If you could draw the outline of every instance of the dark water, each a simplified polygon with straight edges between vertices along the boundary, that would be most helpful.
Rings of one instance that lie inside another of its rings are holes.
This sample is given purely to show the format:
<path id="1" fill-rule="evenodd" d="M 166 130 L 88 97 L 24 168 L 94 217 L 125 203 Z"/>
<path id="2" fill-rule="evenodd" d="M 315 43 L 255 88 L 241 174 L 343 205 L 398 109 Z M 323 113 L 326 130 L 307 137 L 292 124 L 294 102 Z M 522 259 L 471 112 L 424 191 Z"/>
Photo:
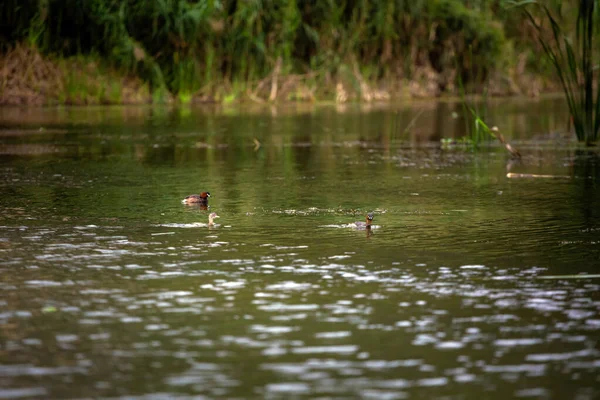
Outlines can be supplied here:
<path id="1" fill-rule="evenodd" d="M 514 164 L 497 144 L 484 145 L 478 153 L 459 148 L 440 149 L 439 138 L 464 136 L 465 124 L 451 114 L 461 108 L 449 103 L 425 103 L 403 108 L 312 108 L 171 110 L 139 108 L 0 109 L 0 398 L 291 398 L 466 399 L 477 398 L 592 399 L 600 397 L 600 171 L 598 154 L 563 138 L 567 113 L 561 100 L 508 100 L 490 105 L 488 120 L 500 127 L 525 157 Z M 211 191 L 210 211 L 180 204 L 182 197 L 204 190 Z M 374 210 L 377 229 L 357 231 L 345 225 Z M 506 172 L 559 175 L 567 178 L 507 179 Z M 208 212 L 217 212 L 219 226 L 206 227 Z"/>

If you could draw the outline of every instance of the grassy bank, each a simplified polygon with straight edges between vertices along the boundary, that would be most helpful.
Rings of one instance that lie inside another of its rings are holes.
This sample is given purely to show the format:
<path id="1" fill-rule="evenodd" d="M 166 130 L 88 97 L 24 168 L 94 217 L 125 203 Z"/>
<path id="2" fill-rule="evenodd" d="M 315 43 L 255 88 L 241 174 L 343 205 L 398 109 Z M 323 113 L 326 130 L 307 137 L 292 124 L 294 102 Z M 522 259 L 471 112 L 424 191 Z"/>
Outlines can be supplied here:
<path id="1" fill-rule="evenodd" d="M 410 96 L 425 97 L 457 93 L 458 81 L 468 91 L 495 94 L 534 94 L 557 86 L 550 77 L 551 65 L 539 60 L 539 52 L 526 15 L 503 8 L 501 0 L 427 0 L 297 1 L 293 0 L 245 1 L 128 0 L 120 2 L 109 0 L 7 0 L 0 5 L 1 62 L 0 103 L 69 103 L 80 104 L 103 103 L 135 103 L 153 101 L 257 101 L 378 101 Z M 560 2 L 566 16 L 576 0 Z"/>
<path id="2" fill-rule="evenodd" d="M 61 58 L 42 55 L 36 48 L 23 45 L 19 45 L 0 56 L 0 75 L 3 79 L 0 83 L 0 105 L 40 105 L 63 104 L 81 105 L 94 104 L 131 104 L 148 103 L 152 100 L 147 84 L 136 76 L 123 73 L 107 66 L 105 62 L 97 57 L 87 56 L 75 56 L 67 58 Z"/>

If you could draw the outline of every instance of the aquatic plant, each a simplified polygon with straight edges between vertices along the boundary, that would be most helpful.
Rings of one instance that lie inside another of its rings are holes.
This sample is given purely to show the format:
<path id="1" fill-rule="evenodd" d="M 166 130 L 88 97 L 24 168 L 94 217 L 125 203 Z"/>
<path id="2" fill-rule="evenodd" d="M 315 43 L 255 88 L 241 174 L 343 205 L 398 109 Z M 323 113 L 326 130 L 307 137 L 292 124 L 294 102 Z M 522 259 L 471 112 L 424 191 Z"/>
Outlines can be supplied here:
<path id="1" fill-rule="evenodd" d="M 447 139 L 441 139 L 442 148 L 447 148 L 456 143 L 465 145 L 472 150 L 477 150 L 482 142 L 491 139 L 495 139 L 499 141 L 514 158 L 521 158 L 520 152 L 509 144 L 496 126 L 490 127 L 484 122 L 487 111 L 487 89 L 485 89 L 482 104 L 484 105 L 480 108 L 476 102 L 473 106 L 468 102 L 461 79 L 459 77 L 459 85 L 461 97 L 461 105 L 463 113 L 462 117 L 465 121 L 466 135 L 455 141 Z"/>
<path id="2" fill-rule="evenodd" d="M 574 41 L 566 35 L 564 30 L 559 23 L 558 16 L 553 13 L 548 6 L 532 0 L 509 1 L 510 6 L 521 6 L 538 33 L 539 41 L 558 74 L 570 111 L 572 121 L 578 140 L 590 144 L 597 141 L 600 130 L 600 91 L 597 74 L 598 67 L 598 48 L 595 47 L 594 40 L 600 33 L 600 0 L 578 0 L 578 13 L 576 23 L 576 36 Z M 547 42 L 547 38 L 541 35 L 543 31 L 542 25 L 533 15 L 527 6 L 536 5 L 541 8 L 545 17 L 551 27 L 551 40 Z M 560 4 L 557 8 L 557 14 L 560 15 Z"/>
<path id="3" fill-rule="evenodd" d="M 486 113 L 487 109 L 485 106 L 481 109 L 479 107 L 469 105 L 463 94 L 462 101 L 463 117 L 466 122 L 467 134 L 457 140 L 443 138 L 441 141 L 442 148 L 448 148 L 455 144 L 459 144 L 464 145 L 471 150 L 477 150 L 482 142 L 490 139 L 494 139 L 499 141 L 511 155 L 514 158 L 521 158 L 520 152 L 509 143 L 504 137 L 500 130 L 495 126 L 490 127 L 486 124 L 482 113 Z"/>

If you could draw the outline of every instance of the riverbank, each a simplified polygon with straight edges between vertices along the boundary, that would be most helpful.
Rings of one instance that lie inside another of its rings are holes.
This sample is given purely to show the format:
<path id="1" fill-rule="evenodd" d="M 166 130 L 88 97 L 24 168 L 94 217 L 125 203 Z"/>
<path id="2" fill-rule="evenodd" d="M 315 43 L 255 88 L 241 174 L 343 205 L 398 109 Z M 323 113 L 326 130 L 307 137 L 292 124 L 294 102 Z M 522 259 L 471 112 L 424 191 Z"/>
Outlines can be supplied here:
<path id="1" fill-rule="evenodd" d="M 205 87 L 184 96 L 174 96 L 166 90 L 151 90 L 149 84 L 133 74 L 110 67 L 98 57 L 88 56 L 77 56 L 66 58 L 44 55 L 33 46 L 20 45 L 0 56 L 0 106 L 74 105 L 180 103 L 218 103 L 247 102 L 266 103 L 334 101 L 338 103 L 351 102 L 382 102 L 402 100 L 413 98 L 430 98 L 458 94 L 458 89 L 451 84 L 442 92 L 439 84 L 442 76 L 431 68 L 423 67 L 417 70 L 412 79 L 401 78 L 375 81 L 364 78 L 358 66 L 344 76 L 327 78 L 324 83 L 317 83 L 313 78 L 313 74 L 283 74 L 276 68 L 261 81 L 235 82 L 222 81 Z M 557 84 L 546 77 L 521 70 L 514 70 L 507 73 L 495 73 L 490 79 L 485 89 L 490 96 L 507 96 L 516 95 L 537 96 L 542 93 L 558 90 Z"/>
<path id="2" fill-rule="evenodd" d="M 538 37 L 551 37 L 552 29 L 532 30 L 531 21 L 523 11 L 508 7 L 505 1 L 493 0 L 466 3 L 461 0 L 328 2 L 305 2 L 282 0 L 267 2 L 228 2 L 133 0 L 120 4 L 106 0 L 49 2 L 42 0 L 29 0 L 26 7 L 19 1 L 9 0 L 0 6 L 0 105 L 61 104 L 193 103 L 200 102 L 228 103 L 243 102 L 269 103 L 294 102 L 374 102 L 456 95 L 463 91 L 493 96 L 520 95 L 534 96 L 558 88 L 552 64 L 539 57 L 544 52 Z M 576 1 L 568 0 L 561 3 L 558 13 L 567 17 L 563 22 L 573 30 L 576 25 Z M 538 8 L 530 7 L 536 18 L 545 16 Z"/>
<path id="3" fill-rule="evenodd" d="M 137 77 L 103 66 L 102 62 L 90 57 L 73 57 L 62 59 L 42 55 L 35 47 L 19 45 L 0 57 L 0 105 L 16 106 L 29 105 L 37 106 L 42 105 L 67 104 L 77 105 L 96 104 L 138 104 L 147 103 L 152 100 L 147 84 Z"/>

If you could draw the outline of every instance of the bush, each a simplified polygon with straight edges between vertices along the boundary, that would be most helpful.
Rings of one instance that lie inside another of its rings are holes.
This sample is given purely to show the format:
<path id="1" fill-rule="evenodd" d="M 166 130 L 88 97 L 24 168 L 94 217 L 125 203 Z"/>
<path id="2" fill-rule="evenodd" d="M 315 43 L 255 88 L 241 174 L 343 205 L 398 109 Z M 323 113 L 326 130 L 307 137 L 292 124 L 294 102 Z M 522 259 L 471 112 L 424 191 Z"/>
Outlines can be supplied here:
<path id="1" fill-rule="evenodd" d="M 435 28 L 434 40 L 429 50 L 429 58 L 432 65 L 438 72 L 456 67 L 462 83 L 467 84 L 472 82 L 479 85 L 484 82 L 502 54 L 503 49 L 506 43 L 501 24 L 493 19 L 492 15 L 486 12 L 480 13 L 465 7 L 461 1 L 453 0 L 436 0 L 431 3 L 432 24 Z"/>

